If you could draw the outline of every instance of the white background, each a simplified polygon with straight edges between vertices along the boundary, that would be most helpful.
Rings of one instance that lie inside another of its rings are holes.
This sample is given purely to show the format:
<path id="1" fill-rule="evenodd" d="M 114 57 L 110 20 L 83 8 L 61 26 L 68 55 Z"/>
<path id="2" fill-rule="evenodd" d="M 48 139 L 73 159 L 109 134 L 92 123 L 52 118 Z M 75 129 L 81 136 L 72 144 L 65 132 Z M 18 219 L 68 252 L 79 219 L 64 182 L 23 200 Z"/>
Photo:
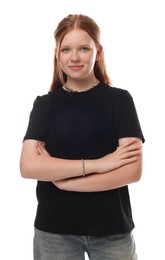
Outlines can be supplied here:
<path id="1" fill-rule="evenodd" d="M 60 1 L 46 0 L 0 0 L 0 111 L 0 134 L 1 138 L 0 161 L 1 174 L 0 197 L 0 233 L 1 241 L 0 258 L 7 260 L 11 259 L 24 260 L 32 260 L 33 223 L 36 210 L 35 181 L 22 179 L 19 170 L 19 160 L 23 137 L 25 133 L 32 104 L 36 96 L 47 93 L 52 79 L 53 67 L 54 43 L 53 34 L 58 22 L 69 13 L 82 13 L 90 16 L 95 19 L 102 31 L 102 42 L 105 53 L 108 72 L 115 86 L 127 89 L 133 96 L 146 141 L 144 147 L 143 177 L 140 182 L 130 185 L 130 190 L 134 219 L 136 227 L 134 231 L 139 260 L 149 260 L 165 259 L 164 242 L 165 224 L 164 202 L 165 198 L 164 179 L 165 170 L 164 163 L 164 135 L 165 131 L 164 116 L 164 95 L 163 91 L 165 84 L 165 32 L 164 28 L 165 20 L 164 0 L 138 0 L 120 0 L 64 0 Z"/>

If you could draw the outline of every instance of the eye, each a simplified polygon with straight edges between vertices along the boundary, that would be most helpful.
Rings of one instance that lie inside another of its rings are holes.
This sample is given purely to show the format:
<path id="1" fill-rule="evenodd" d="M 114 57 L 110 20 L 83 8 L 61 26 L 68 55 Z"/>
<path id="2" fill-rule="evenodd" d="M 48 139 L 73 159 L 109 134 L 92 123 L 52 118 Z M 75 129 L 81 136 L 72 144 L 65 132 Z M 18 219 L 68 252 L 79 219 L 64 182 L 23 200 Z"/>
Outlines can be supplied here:
<path id="1" fill-rule="evenodd" d="M 64 53 L 67 53 L 71 50 L 68 48 L 62 48 L 60 51 Z"/>
<path id="2" fill-rule="evenodd" d="M 83 52 L 88 52 L 89 50 L 89 48 L 87 47 L 82 47 L 81 50 Z"/>

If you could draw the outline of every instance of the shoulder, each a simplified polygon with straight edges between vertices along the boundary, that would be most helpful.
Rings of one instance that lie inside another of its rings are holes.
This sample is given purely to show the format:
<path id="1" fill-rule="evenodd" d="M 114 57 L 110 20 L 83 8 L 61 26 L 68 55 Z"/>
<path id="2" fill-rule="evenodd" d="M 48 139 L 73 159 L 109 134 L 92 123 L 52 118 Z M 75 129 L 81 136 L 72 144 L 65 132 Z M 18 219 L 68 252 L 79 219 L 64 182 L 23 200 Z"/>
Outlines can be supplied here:
<path id="1" fill-rule="evenodd" d="M 104 83 L 102 83 L 102 86 L 105 92 L 110 95 L 113 99 L 124 100 L 122 99 L 132 98 L 132 97 L 129 91 L 125 89 L 120 88 L 112 86 L 110 86 Z"/>
<path id="2" fill-rule="evenodd" d="M 47 108 L 50 106 L 52 97 L 53 94 L 50 92 L 46 93 L 48 94 L 39 95 L 35 98 L 34 102 L 34 106 L 36 107 L 40 107 Z"/>
<path id="3" fill-rule="evenodd" d="M 37 96 L 34 102 L 39 102 L 45 104 L 43 103 L 48 103 L 50 99 L 50 97 L 52 93 L 50 92 L 46 93 L 48 94 L 39 95 Z"/>

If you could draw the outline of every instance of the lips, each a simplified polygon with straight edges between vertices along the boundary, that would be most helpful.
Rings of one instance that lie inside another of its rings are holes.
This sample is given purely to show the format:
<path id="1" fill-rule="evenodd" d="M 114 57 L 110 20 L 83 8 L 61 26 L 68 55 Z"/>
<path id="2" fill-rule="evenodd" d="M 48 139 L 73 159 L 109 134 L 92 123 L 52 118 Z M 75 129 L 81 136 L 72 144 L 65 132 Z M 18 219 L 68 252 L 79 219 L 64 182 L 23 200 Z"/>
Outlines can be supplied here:
<path id="1" fill-rule="evenodd" d="M 76 66 L 69 66 L 70 69 L 74 70 L 78 70 L 82 68 L 84 66 L 80 66 L 74 65 Z"/>

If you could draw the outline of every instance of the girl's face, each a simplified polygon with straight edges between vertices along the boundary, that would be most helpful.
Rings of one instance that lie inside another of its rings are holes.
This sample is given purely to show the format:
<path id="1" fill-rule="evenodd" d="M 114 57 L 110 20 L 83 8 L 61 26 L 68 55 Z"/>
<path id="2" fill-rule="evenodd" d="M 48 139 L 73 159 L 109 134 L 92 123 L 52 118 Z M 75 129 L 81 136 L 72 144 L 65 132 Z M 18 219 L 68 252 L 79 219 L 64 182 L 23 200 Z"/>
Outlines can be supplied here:
<path id="1" fill-rule="evenodd" d="M 101 51 L 98 50 L 102 48 L 97 48 L 94 41 L 93 40 L 86 31 L 79 29 L 75 29 L 66 34 L 61 43 L 61 44 L 58 57 L 61 68 L 66 75 L 67 75 L 67 79 L 69 78 L 73 80 L 85 79 L 87 78 L 89 79 L 94 77 L 94 69 L 95 61 L 99 58 L 100 54 Z"/>

